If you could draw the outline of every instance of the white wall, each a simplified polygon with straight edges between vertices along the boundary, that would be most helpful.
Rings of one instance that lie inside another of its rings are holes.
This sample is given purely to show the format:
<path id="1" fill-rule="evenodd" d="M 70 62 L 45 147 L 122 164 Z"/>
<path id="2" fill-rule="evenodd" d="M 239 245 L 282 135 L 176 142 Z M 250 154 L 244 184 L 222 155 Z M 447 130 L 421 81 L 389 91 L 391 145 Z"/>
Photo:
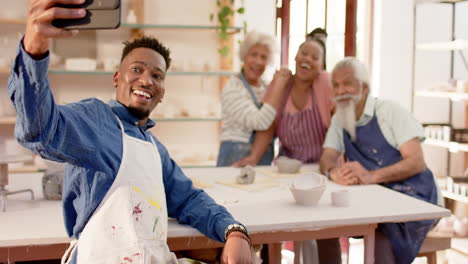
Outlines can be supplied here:
<path id="1" fill-rule="evenodd" d="M 245 14 L 236 16 L 234 25 L 242 27 L 244 20 L 247 24 L 247 30 L 250 31 L 255 30 L 275 37 L 276 9 L 276 0 L 244 0 Z M 240 69 L 240 62 L 238 58 L 238 49 L 239 45 L 235 45 L 234 55 L 235 53 L 234 69 Z M 268 67 L 264 76 L 267 80 L 271 78 L 274 71 L 275 66 Z M 277 45 L 277 49 L 274 60 L 274 65 L 279 65 L 279 59 L 280 45 L 278 41 Z M 245 38 L 242 33 L 235 36 L 235 42 L 241 41 Z M 236 5 L 240 6 L 241 0 L 236 0 Z"/>
<path id="2" fill-rule="evenodd" d="M 410 108 L 411 94 L 412 48 L 413 32 L 412 34 L 413 16 L 413 1 L 409 0 L 375 0 L 374 44 L 372 85 L 373 93 L 381 98 L 395 100 L 408 109 Z"/>
<path id="3" fill-rule="evenodd" d="M 413 37 L 413 24 L 414 20 L 413 7 L 414 1 L 402 0 L 376 0 L 375 5 L 373 76 L 373 94 L 381 98 L 389 99 L 397 101 L 407 109 L 411 111 L 412 95 L 412 89 L 413 38 L 419 43 L 443 41 L 451 40 L 452 22 L 451 4 L 430 4 L 418 5 L 416 15 L 416 35 Z M 450 51 L 428 51 L 416 50 L 415 55 L 415 69 L 414 74 L 415 90 L 428 90 L 443 83 L 447 83 L 451 78 L 450 73 Z M 449 107 L 447 99 L 414 97 L 414 116 L 423 123 L 449 123 L 448 117 Z M 426 162 L 436 175 L 446 175 L 447 167 L 447 150 L 424 145 L 424 151 Z M 468 34 L 466 30 L 468 23 L 468 17 L 464 15 L 468 10 L 468 3 L 457 3 L 456 25 L 455 29 L 457 37 L 468 38 Z M 461 175 L 463 171 L 463 153 L 450 154 L 451 164 L 450 175 Z M 457 127 L 464 126 L 464 111 L 462 102 L 454 102 L 452 123 Z M 454 79 L 468 79 L 468 71 L 464 68 L 459 55 L 455 54 Z"/>

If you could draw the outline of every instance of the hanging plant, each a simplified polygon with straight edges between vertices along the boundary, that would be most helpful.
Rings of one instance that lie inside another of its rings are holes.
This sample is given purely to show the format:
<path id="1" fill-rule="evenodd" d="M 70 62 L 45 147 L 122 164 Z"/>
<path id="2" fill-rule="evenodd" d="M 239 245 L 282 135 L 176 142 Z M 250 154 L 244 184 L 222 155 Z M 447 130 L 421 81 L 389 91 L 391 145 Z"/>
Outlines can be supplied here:
<path id="1" fill-rule="evenodd" d="M 232 6 L 234 6 L 234 0 L 230 0 L 229 2 L 225 1 L 221 4 L 221 0 L 217 0 L 216 2 L 218 10 L 216 17 L 220 28 L 218 34 L 219 38 L 225 41 L 229 40 L 228 29 L 232 19 L 233 19 L 235 14 L 244 14 L 245 10 L 244 5 L 244 0 L 241 1 L 241 7 L 236 9 Z M 224 45 L 217 51 L 223 56 L 228 56 L 230 51 L 228 46 Z M 243 25 L 243 30 L 245 35 L 247 24 L 244 20 Z M 214 21 L 215 14 L 211 13 L 210 16 L 210 21 Z"/>

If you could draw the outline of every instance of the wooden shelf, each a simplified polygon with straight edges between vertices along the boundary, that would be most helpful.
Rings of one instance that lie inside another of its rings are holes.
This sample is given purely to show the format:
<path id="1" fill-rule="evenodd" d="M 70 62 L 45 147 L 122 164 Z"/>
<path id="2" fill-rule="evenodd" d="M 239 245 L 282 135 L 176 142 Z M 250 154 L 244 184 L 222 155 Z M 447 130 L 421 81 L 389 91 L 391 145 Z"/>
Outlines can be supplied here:
<path id="1" fill-rule="evenodd" d="M 442 190 L 442 195 L 447 198 L 457 201 L 465 203 L 468 203 L 468 197 L 453 193 L 446 190 Z"/>
<path id="2" fill-rule="evenodd" d="M 20 25 L 24 25 L 26 24 L 26 20 L 20 19 L 0 19 L 0 24 L 7 24 Z"/>
<path id="3" fill-rule="evenodd" d="M 426 91 L 416 91 L 414 96 L 423 97 L 442 98 L 450 99 L 454 101 L 468 100 L 468 93 L 447 92 L 446 92 Z"/>
<path id="4" fill-rule="evenodd" d="M 456 3 L 468 1 L 466 0 L 416 0 L 415 4 L 435 3 Z"/>
<path id="5" fill-rule="evenodd" d="M 435 146 L 449 149 L 450 152 L 457 152 L 461 151 L 464 152 L 468 152 L 468 144 L 455 142 L 450 142 L 439 140 L 430 139 L 426 139 L 424 142 L 424 144 L 432 146 Z"/>
<path id="6" fill-rule="evenodd" d="M 218 30 L 222 28 L 220 26 L 208 25 L 192 25 L 170 24 L 142 24 L 126 23 L 122 23 L 119 28 L 136 29 L 168 29 L 193 30 L 197 29 L 202 30 Z M 24 25 L 26 24 L 26 19 L 0 19 L 0 24 Z M 228 27 L 227 29 L 232 33 L 236 33 L 241 31 L 243 27 Z"/>
<path id="7" fill-rule="evenodd" d="M 152 117 L 152 119 L 156 122 L 217 122 L 221 121 L 221 118 L 217 117 L 186 117 L 166 118 L 158 118 Z M 0 125 L 14 125 L 16 121 L 16 117 L 12 116 L 13 117 L 0 117 Z"/>
<path id="8" fill-rule="evenodd" d="M 416 47 L 419 50 L 425 50 L 440 51 L 461 50 L 468 49 L 468 40 L 466 40 L 458 39 L 458 40 L 443 42 L 437 42 L 425 43 L 417 44 Z"/>
<path id="9" fill-rule="evenodd" d="M 45 168 L 33 165 L 24 165 L 24 166 L 12 168 L 9 168 L 9 173 L 32 173 L 41 172 L 45 172 L 46 170 Z"/>
<path id="10" fill-rule="evenodd" d="M 187 71 L 177 72 L 169 71 L 166 76 L 232 76 L 238 73 L 235 72 L 225 71 L 198 72 L 194 71 Z M 88 75 L 107 76 L 112 75 L 115 73 L 112 71 L 97 70 L 93 71 L 77 71 L 60 69 L 56 69 L 52 68 L 53 69 L 49 69 L 49 74 L 53 74 L 60 75 L 60 74 L 67 75 Z M 0 68 L 0 74 L 10 74 L 10 68 Z"/>
<path id="11" fill-rule="evenodd" d="M 127 28 L 148 29 L 171 29 L 192 30 L 196 29 L 207 30 L 217 30 L 222 28 L 220 26 L 208 25 L 192 25 L 170 24 L 132 24 L 122 23 L 121 26 L 123 28 Z M 230 32 L 234 33 L 242 31 L 242 27 L 229 27 L 227 28 Z"/>
<path id="12" fill-rule="evenodd" d="M 452 238 L 451 244 L 453 249 L 455 249 L 465 254 L 468 254 L 468 237 L 464 237 L 466 238 Z"/>
<path id="13" fill-rule="evenodd" d="M 178 118 L 152 118 L 153 121 L 158 122 L 216 122 L 221 121 L 221 118 L 213 117 L 202 118 L 202 117 L 183 117 Z"/>
<path id="14" fill-rule="evenodd" d="M 0 117 L 0 125 L 8 125 L 15 124 L 16 120 L 16 117 L 12 116 L 7 116 L 9 117 Z"/>

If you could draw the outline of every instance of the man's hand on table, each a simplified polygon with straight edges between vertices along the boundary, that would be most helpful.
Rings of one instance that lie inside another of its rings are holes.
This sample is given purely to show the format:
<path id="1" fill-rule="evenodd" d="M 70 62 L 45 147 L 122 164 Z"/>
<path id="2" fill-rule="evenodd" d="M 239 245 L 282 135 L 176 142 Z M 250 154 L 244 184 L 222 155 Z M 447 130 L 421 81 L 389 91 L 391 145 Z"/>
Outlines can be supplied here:
<path id="1" fill-rule="evenodd" d="M 28 8 L 28 18 L 26 22 L 26 29 L 23 43 L 25 51 L 34 56 L 39 56 L 47 52 L 49 45 L 49 39 L 51 38 L 70 37 L 76 35 L 79 31 L 73 30 L 74 31 L 57 28 L 51 24 L 54 19 L 67 19 L 80 18 L 86 15 L 85 9 L 56 7 L 57 4 L 71 5 L 82 4 L 86 0 L 30 0 Z"/>
<path id="2" fill-rule="evenodd" d="M 354 184 L 370 184 L 375 183 L 371 171 L 370 171 L 365 168 L 358 162 L 352 161 L 354 162 L 346 162 L 342 167 L 346 172 L 345 177 L 353 179 L 356 179 L 358 182 Z"/>
<path id="3" fill-rule="evenodd" d="M 348 167 L 342 166 L 343 167 L 333 168 L 330 172 L 330 177 L 335 183 L 343 185 L 355 185 L 360 183 L 359 178 L 355 174 L 352 169 Z"/>
<path id="4" fill-rule="evenodd" d="M 221 259 L 221 263 L 228 264 L 249 264 L 253 263 L 251 250 L 249 242 L 243 238 L 236 236 L 228 236 L 223 251 Z M 237 232 L 232 232 L 235 233 Z"/>

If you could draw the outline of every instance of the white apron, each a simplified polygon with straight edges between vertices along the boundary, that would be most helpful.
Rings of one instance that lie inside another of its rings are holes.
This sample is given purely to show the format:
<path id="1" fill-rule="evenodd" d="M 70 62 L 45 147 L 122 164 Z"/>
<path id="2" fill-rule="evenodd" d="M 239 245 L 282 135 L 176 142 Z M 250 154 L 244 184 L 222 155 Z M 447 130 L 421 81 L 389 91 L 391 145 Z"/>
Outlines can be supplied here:
<path id="1" fill-rule="evenodd" d="M 83 230 L 78 241 L 73 242 L 62 259 L 62 263 L 66 263 L 67 255 L 72 255 L 77 247 L 77 264 L 85 263 L 98 264 L 110 263 L 129 264 L 178 263 L 174 254 L 170 252 L 166 243 L 168 219 L 160 156 L 152 137 L 151 143 L 131 137 L 125 134 L 122 123 L 118 120 L 122 131 L 123 139 L 123 149 L 122 160 L 119 170 L 111 187 Z"/>

